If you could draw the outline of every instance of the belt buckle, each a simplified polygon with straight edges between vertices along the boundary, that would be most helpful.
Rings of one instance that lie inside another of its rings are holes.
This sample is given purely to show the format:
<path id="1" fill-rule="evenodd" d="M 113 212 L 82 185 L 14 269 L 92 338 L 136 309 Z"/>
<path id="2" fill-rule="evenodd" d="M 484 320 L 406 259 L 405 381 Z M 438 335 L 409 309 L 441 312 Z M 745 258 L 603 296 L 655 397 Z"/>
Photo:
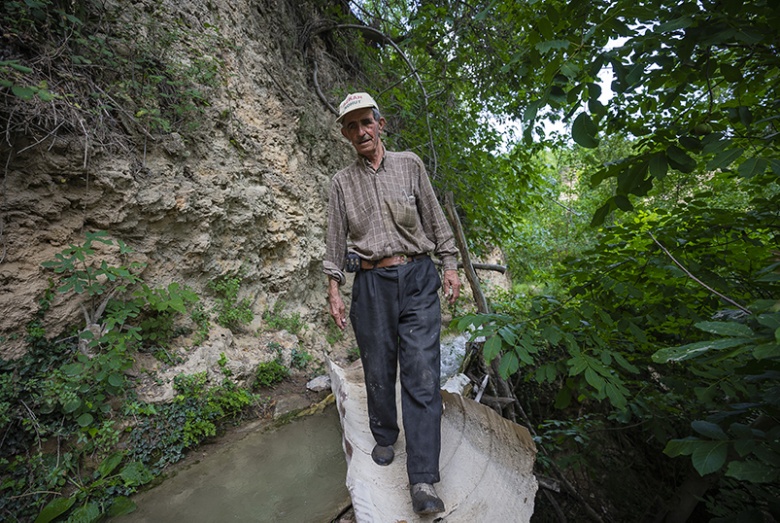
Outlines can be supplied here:
<path id="1" fill-rule="evenodd" d="M 400 265 L 404 265 L 408 263 L 409 257 L 405 254 L 401 254 L 397 257 L 400 258 Z"/>

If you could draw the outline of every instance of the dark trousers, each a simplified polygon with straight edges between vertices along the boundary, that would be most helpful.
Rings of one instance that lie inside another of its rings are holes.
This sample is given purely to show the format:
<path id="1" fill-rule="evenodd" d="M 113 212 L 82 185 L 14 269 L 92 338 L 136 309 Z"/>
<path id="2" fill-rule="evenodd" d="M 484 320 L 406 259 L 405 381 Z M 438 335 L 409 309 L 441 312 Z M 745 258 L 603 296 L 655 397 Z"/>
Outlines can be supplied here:
<path id="1" fill-rule="evenodd" d="M 401 401 L 407 456 L 407 470 L 410 484 L 439 482 L 440 429 L 442 406 L 440 390 L 440 340 L 441 316 L 438 292 L 441 282 L 437 270 L 429 257 L 405 265 L 357 272 L 353 286 L 350 318 L 356 335 L 364 370 L 371 431 L 377 443 L 384 446 L 394 444 L 399 434 L 395 394 L 396 370 L 400 365 Z"/>

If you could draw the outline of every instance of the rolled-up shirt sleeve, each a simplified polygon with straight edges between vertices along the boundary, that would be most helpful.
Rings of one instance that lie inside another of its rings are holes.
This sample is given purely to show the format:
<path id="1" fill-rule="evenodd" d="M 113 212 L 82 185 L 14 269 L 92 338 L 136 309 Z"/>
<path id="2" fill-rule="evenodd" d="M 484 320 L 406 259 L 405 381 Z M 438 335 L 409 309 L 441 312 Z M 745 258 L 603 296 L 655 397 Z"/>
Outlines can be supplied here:
<path id="1" fill-rule="evenodd" d="M 334 177 L 331 187 L 328 208 L 328 223 L 326 239 L 326 251 L 323 263 L 323 273 L 337 281 L 342 286 L 346 281 L 344 268 L 348 229 L 346 209 L 343 193 L 339 184 Z"/>

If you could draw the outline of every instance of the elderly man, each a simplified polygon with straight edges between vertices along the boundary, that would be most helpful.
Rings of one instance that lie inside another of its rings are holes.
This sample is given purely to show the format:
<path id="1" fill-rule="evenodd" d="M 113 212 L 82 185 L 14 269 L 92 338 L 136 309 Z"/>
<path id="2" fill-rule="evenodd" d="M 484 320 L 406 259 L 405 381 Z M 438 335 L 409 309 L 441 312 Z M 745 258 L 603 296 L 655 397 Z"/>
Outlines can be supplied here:
<path id="1" fill-rule="evenodd" d="M 460 291 L 454 237 L 436 198 L 422 162 L 413 152 L 387 152 L 380 137 L 386 123 L 372 97 L 366 93 L 349 94 L 340 105 L 338 118 L 343 136 L 352 144 L 358 156 L 355 162 L 334 176 L 330 193 L 327 241 L 324 271 L 330 279 L 328 293 L 330 312 L 340 330 L 346 328 L 346 310 L 338 288 L 345 283 L 344 270 L 355 271 L 350 315 L 363 363 L 371 431 L 376 441 L 371 457 L 379 465 L 389 465 L 395 456 L 393 446 L 399 434 L 395 395 L 396 373 L 400 365 L 403 422 L 406 438 L 407 466 L 413 509 L 420 514 L 444 512 L 444 505 L 432 486 L 439 481 L 440 427 L 442 408 L 439 386 L 441 313 L 438 290 L 442 288 L 450 303 L 454 303 Z M 441 259 L 444 270 L 443 285 L 429 252 Z"/>

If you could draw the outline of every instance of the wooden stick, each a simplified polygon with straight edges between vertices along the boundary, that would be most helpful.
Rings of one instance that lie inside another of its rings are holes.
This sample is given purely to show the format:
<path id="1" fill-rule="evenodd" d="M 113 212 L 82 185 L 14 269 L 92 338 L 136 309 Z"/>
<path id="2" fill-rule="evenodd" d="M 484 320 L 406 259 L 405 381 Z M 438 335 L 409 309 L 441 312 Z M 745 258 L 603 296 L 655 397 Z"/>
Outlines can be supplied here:
<path id="1" fill-rule="evenodd" d="M 486 298 L 482 292 L 478 277 L 471 261 L 464 232 L 455 208 L 453 192 L 446 192 L 445 201 L 445 208 L 454 231 L 456 243 L 459 249 L 465 274 L 468 281 L 471 287 L 473 296 L 479 313 L 488 314 L 489 310 Z"/>

